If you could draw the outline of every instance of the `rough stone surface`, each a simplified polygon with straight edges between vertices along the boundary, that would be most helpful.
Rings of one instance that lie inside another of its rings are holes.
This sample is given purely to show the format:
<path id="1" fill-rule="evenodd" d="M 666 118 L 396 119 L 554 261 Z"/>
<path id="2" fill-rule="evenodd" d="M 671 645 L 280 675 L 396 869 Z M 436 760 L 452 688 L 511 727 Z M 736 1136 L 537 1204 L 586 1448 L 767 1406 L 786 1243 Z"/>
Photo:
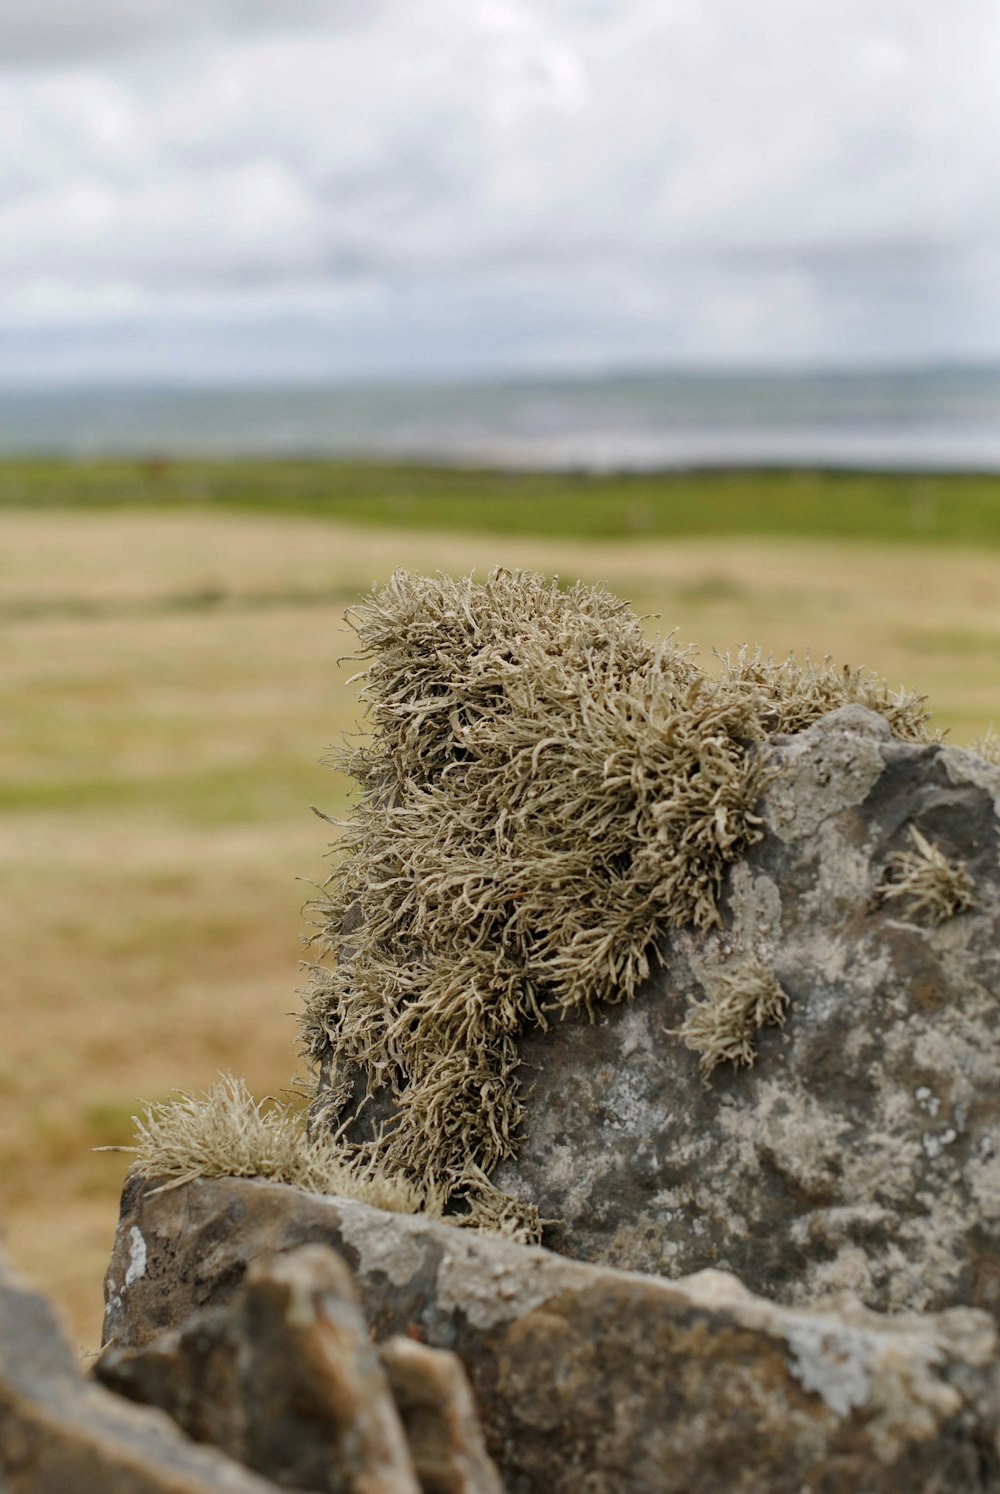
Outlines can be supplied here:
<path id="1" fill-rule="evenodd" d="M 212 1444 L 286 1488 L 322 1491 L 326 1494 L 418 1494 L 418 1483 L 387 1379 L 359 1309 L 350 1271 L 328 1247 L 308 1244 L 293 1252 L 253 1261 L 235 1297 L 226 1306 L 193 1313 L 180 1328 L 164 1334 L 142 1350 L 106 1348 L 94 1371 L 113 1391 L 167 1411 L 192 1438 Z"/>
<path id="2" fill-rule="evenodd" d="M 451 1351 L 432 1348 L 406 1336 L 396 1335 L 381 1346 L 381 1358 L 406 1433 L 422 1494 L 504 1494 L 499 1475 L 485 1448 L 472 1391 L 460 1359 Z"/>
<path id="3" fill-rule="evenodd" d="M 615 1004 L 612 990 L 592 1023 L 581 1013 L 520 1040 L 521 1076 L 527 1101 L 514 1155 L 491 1174 L 499 1188 L 535 1205 L 548 1224 L 543 1243 L 574 1257 L 673 1277 L 708 1267 L 732 1270 L 754 1290 L 792 1305 L 847 1289 L 878 1310 L 935 1310 L 962 1303 L 1000 1311 L 1000 770 L 966 750 L 898 743 L 881 716 L 849 705 L 769 748 L 776 773 L 762 801 L 765 835 L 727 874 L 718 932 L 674 932 L 664 947 L 664 965 L 631 1002 Z M 785 1025 L 762 1030 L 754 1068 L 722 1064 L 704 1081 L 697 1056 L 675 1035 L 693 1006 L 761 967 L 773 972 L 788 998 Z M 975 906 L 938 923 L 912 899 L 882 895 L 895 858 L 914 852 L 913 830 L 970 879 Z M 366 1140 L 393 1116 L 392 1094 L 381 1090 L 352 1118 L 364 1095 L 361 1082 L 337 1121 L 352 1141 Z M 320 1072 L 320 1099 L 330 1077 Z"/>
<path id="4" fill-rule="evenodd" d="M 895 743 L 880 716 L 849 706 L 775 747 L 780 772 L 764 799 L 766 835 L 727 877 L 722 931 L 673 937 L 664 967 L 631 1004 L 606 1005 L 593 1025 L 580 1016 L 521 1043 L 529 1100 L 516 1157 L 493 1173 L 498 1186 L 536 1203 L 551 1225 L 544 1242 L 573 1257 L 672 1276 L 708 1267 L 730 1269 L 757 1292 L 798 1304 L 847 1288 L 878 1310 L 935 1310 L 960 1303 L 1000 1310 L 1000 863 L 997 856 L 1000 773 L 966 751 Z M 691 1005 L 753 956 L 772 968 L 789 998 L 786 1025 L 762 1031 L 755 1068 L 720 1067 L 704 1082 L 696 1056 L 672 1035 Z M 879 898 L 879 884 L 892 854 L 914 849 L 911 826 L 970 875 L 977 906 L 935 926 L 904 900 Z"/>
<path id="5" fill-rule="evenodd" d="M 133 1407 L 80 1375 L 72 1352 L 48 1303 L 0 1262 L 0 1491 L 4 1494 L 264 1494 L 275 1485 L 243 1469 L 217 1451 L 193 1446 L 161 1412 Z"/>
<path id="6" fill-rule="evenodd" d="M 846 1300 L 830 1311 L 783 1308 L 754 1297 L 725 1272 L 671 1282 L 576 1262 L 548 1251 L 263 1182 L 240 1180 L 201 1181 L 159 1194 L 135 1179 L 127 1187 L 109 1278 L 107 1332 L 121 1347 L 142 1345 L 198 1308 L 236 1298 L 249 1263 L 264 1253 L 322 1240 L 339 1252 L 353 1270 L 368 1324 L 379 1341 L 404 1332 L 456 1353 L 467 1367 L 489 1447 L 512 1494 L 623 1494 L 711 1494 L 768 1490 L 775 1494 L 881 1494 L 906 1488 L 936 1494 L 999 1489 L 997 1328 L 991 1315 L 961 1308 L 935 1317 L 881 1318 Z M 121 1290 L 140 1238 L 145 1269 Z"/>

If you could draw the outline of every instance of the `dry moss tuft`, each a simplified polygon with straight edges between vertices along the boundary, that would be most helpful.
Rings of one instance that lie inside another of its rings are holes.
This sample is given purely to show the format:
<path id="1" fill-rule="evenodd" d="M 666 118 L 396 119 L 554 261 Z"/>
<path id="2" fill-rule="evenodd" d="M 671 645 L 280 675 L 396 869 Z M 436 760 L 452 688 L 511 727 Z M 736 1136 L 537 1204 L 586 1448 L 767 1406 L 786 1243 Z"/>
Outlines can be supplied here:
<path id="1" fill-rule="evenodd" d="M 939 924 L 962 912 L 973 908 L 976 902 L 972 880 L 965 868 L 951 861 L 915 827 L 910 826 L 911 836 L 915 845 L 915 851 L 897 852 L 888 859 L 877 891 L 880 901 L 904 901 L 907 912 L 932 924 Z"/>
<path id="2" fill-rule="evenodd" d="M 1000 737 L 991 725 L 984 734 L 973 743 L 971 749 L 985 761 L 993 766 L 1000 767 Z"/>
<path id="3" fill-rule="evenodd" d="M 677 1034 L 686 1046 L 699 1054 L 701 1071 L 706 1078 L 718 1065 L 727 1062 L 742 1066 L 752 1066 L 756 1058 L 756 1037 L 764 1025 L 784 1025 L 788 998 L 770 967 L 758 955 L 753 955 L 731 970 L 715 972 L 707 983 L 708 998 L 691 1006 Z"/>
<path id="4" fill-rule="evenodd" d="M 903 689 L 894 692 L 885 680 L 868 670 L 837 666 L 828 655 L 819 664 L 808 657 L 801 665 L 792 654 L 781 660 L 744 646 L 734 660 L 728 655 L 720 655 L 729 688 L 756 688 L 760 705 L 760 725 L 767 735 L 792 734 L 806 729 L 822 716 L 848 704 L 858 705 L 884 717 L 897 740 L 916 742 L 939 740 L 929 732 L 930 715 L 923 696 Z"/>
<path id="5" fill-rule="evenodd" d="M 168 1188 L 196 1179 L 229 1176 L 264 1179 L 293 1185 L 309 1191 L 352 1198 L 391 1212 L 441 1214 L 437 1200 L 398 1173 L 389 1177 L 374 1159 L 351 1161 L 333 1138 L 307 1138 L 303 1116 L 271 1101 L 255 1102 L 242 1079 L 227 1076 L 200 1097 L 181 1093 L 177 1099 L 149 1106 L 136 1121 L 135 1169 L 151 1177 L 169 1179 Z"/>
<path id="6" fill-rule="evenodd" d="M 522 1106 L 517 1079 L 519 1034 L 575 1010 L 629 999 L 650 971 L 665 930 L 682 925 L 705 929 L 718 922 L 718 898 L 726 869 L 762 832 L 754 810 L 768 771 L 762 745 L 773 733 L 798 731 L 836 707 L 856 702 L 882 712 L 899 738 L 925 739 L 927 719 L 919 697 L 892 693 L 872 675 L 742 652 L 711 678 L 671 638 L 651 643 L 628 606 L 601 590 L 498 569 L 484 583 L 398 574 L 354 612 L 372 738 L 341 758 L 361 790 L 320 907 L 319 959 L 301 1021 L 306 1053 L 326 1081 L 313 1115 L 315 1128 L 340 1126 L 347 1101 L 388 1088 L 394 1098 L 394 1116 L 357 1155 L 466 1203 L 496 1225 L 514 1203 L 490 1191 L 486 1175 L 513 1148 Z M 722 1045 L 746 1062 L 744 1037 L 724 1038 L 705 1012 L 687 1025 L 690 1040 L 705 1023 L 704 1061 Z M 778 1000 L 761 975 L 744 1024 L 770 1019 Z M 531 1222 L 517 1214 L 512 1227 L 531 1230 Z"/>

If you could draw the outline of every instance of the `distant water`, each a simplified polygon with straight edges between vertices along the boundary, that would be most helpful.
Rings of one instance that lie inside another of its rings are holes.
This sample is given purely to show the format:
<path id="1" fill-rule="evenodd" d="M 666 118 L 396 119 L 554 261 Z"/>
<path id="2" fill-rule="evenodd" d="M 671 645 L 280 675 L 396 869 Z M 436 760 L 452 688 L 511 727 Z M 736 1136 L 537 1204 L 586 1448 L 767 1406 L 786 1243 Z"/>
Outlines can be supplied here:
<path id="1" fill-rule="evenodd" d="M 0 455 L 275 456 L 358 456 L 587 470 L 800 465 L 921 470 L 1000 470 L 1000 369 L 951 369 L 919 372 L 756 375 L 669 374 L 606 378 L 377 386 L 0 392 Z"/>

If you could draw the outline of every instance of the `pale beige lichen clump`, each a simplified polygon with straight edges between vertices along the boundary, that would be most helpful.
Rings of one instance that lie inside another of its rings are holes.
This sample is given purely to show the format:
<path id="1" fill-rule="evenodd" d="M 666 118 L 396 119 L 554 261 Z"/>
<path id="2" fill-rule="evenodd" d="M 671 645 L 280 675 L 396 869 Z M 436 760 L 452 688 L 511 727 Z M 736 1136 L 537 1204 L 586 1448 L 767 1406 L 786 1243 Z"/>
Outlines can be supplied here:
<path id="1" fill-rule="evenodd" d="M 135 1168 L 151 1178 L 167 1180 L 163 1187 L 178 1186 L 195 1178 L 232 1177 L 258 1178 L 292 1185 L 313 1192 L 352 1198 L 391 1212 L 440 1214 L 438 1201 L 399 1173 L 389 1177 L 374 1159 L 351 1161 L 332 1137 L 307 1137 L 302 1113 L 270 1100 L 255 1101 L 243 1080 L 226 1075 L 202 1096 L 183 1094 L 172 1100 L 147 1106 L 143 1115 L 135 1119 Z"/>
<path id="2" fill-rule="evenodd" d="M 726 671 L 726 683 L 730 688 L 757 686 L 761 726 L 768 735 L 797 733 L 806 729 L 823 716 L 846 705 L 857 705 L 884 717 L 893 736 L 904 742 L 940 741 L 940 734 L 929 729 L 930 714 L 921 695 L 904 689 L 894 691 L 883 678 L 868 670 L 836 665 L 829 655 L 818 664 L 807 657 L 803 665 L 792 654 L 779 661 L 757 649 L 741 648 L 734 661 L 729 655 L 720 655 Z"/>
<path id="3" fill-rule="evenodd" d="M 968 870 L 949 860 L 938 847 L 933 846 L 915 825 L 910 830 L 915 850 L 895 852 L 887 861 L 877 890 L 881 901 L 900 901 L 908 914 L 932 924 L 939 924 L 975 906 L 974 886 Z"/>
<path id="4" fill-rule="evenodd" d="M 971 749 L 981 758 L 992 766 L 1000 767 L 1000 739 L 992 725 L 972 745 Z"/>
<path id="5" fill-rule="evenodd" d="M 531 1231 L 533 1220 L 489 1186 L 488 1172 L 515 1148 L 520 1104 L 518 1034 L 581 1008 L 592 1016 L 602 1002 L 628 1000 L 649 973 L 664 935 L 674 926 L 712 927 L 726 867 L 762 834 L 755 807 L 769 771 L 765 743 L 775 733 L 801 730 L 833 708 L 856 703 L 880 712 L 901 739 L 926 740 L 926 714 L 918 697 L 893 693 L 872 675 L 742 652 L 711 677 L 671 638 L 652 643 L 628 606 L 602 590 L 499 569 L 484 582 L 396 575 L 352 614 L 367 668 L 362 696 L 370 715 L 371 739 L 343 758 L 361 790 L 321 904 L 320 954 L 302 1022 L 306 1053 L 324 1079 L 312 1125 L 337 1130 L 351 1095 L 391 1090 L 395 1114 L 355 1153 L 415 1182 L 464 1198 L 474 1217 Z M 778 1020 L 783 1007 L 763 974 L 742 997 L 730 991 L 726 1011 L 692 1013 L 685 1038 L 704 1030 L 703 1061 L 746 1060 L 756 1021 Z"/>
<path id="6" fill-rule="evenodd" d="M 755 1061 L 757 1033 L 766 1025 L 784 1025 L 788 999 L 774 972 L 759 955 L 752 955 L 730 970 L 715 972 L 707 983 L 707 999 L 692 1004 L 677 1034 L 686 1046 L 699 1054 L 702 1074 L 706 1077 L 719 1065 L 727 1061 L 739 1066 L 752 1066 Z"/>

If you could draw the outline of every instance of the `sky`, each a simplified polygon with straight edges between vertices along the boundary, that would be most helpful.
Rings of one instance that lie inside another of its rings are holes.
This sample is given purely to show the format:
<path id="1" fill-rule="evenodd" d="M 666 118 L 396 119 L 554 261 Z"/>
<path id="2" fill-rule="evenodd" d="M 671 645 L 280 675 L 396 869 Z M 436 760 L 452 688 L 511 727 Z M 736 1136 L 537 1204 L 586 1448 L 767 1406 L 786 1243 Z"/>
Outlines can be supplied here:
<path id="1" fill-rule="evenodd" d="M 1000 359 L 1000 5 L 991 0 L 470 0 L 0 0 L 0 383 L 9 384 L 403 379 L 670 367 L 903 365 Z"/>

